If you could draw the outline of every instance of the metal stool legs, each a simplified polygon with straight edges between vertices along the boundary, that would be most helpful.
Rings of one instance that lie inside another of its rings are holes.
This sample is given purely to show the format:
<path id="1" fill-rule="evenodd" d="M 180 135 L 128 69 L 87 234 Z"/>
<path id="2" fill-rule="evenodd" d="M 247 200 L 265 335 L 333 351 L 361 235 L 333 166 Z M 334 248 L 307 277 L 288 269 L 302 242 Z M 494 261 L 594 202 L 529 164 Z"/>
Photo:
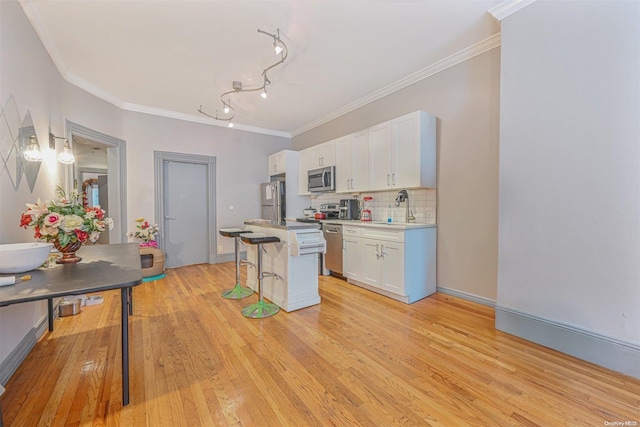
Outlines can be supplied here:
<path id="1" fill-rule="evenodd" d="M 263 249 L 262 244 L 257 244 L 257 267 L 259 295 L 259 301 L 242 309 L 242 313 L 245 317 L 252 318 L 264 318 L 272 316 L 278 312 L 280 308 L 275 304 L 264 301 L 263 296 L 263 284 L 262 282 L 264 277 L 278 277 L 275 273 L 263 272 L 262 265 L 262 251 Z"/>
<path id="2" fill-rule="evenodd" d="M 236 271 L 236 284 L 232 289 L 224 291 L 222 294 L 222 297 L 228 299 L 241 299 L 250 296 L 255 292 L 252 289 L 241 286 L 240 271 L 240 265 L 244 263 L 240 259 L 240 236 L 236 234 L 235 239 L 235 259 L 236 263 L 235 267 Z"/>

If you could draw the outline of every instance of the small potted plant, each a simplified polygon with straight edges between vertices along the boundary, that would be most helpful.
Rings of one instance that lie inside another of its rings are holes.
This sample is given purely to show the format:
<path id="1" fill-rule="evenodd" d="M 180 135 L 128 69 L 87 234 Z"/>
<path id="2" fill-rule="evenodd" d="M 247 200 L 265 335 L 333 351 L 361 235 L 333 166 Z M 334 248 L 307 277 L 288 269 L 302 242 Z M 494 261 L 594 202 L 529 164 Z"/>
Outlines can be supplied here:
<path id="1" fill-rule="evenodd" d="M 138 241 L 140 248 L 142 272 L 144 278 L 161 275 L 164 270 L 164 254 L 157 246 L 156 236 L 160 230 L 157 224 L 150 225 L 144 218 L 135 219 L 137 231 L 127 232 L 127 237 Z"/>

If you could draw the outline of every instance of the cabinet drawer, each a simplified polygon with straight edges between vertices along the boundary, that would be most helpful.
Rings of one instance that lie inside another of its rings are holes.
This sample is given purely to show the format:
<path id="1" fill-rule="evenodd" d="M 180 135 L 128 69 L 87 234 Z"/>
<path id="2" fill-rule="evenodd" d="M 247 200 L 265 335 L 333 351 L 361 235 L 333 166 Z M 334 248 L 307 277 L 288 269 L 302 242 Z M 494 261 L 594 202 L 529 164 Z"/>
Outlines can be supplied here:
<path id="1" fill-rule="evenodd" d="M 404 242 L 404 231 L 398 230 L 382 230 L 378 228 L 367 228 L 365 229 L 361 229 L 362 231 L 361 237 L 366 238 L 396 242 Z"/>
<path id="2" fill-rule="evenodd" d="M 362 234 L 362 228 L 358 227 L 347 226 L 343 226 L 343 236 L 360 237 Z"/>

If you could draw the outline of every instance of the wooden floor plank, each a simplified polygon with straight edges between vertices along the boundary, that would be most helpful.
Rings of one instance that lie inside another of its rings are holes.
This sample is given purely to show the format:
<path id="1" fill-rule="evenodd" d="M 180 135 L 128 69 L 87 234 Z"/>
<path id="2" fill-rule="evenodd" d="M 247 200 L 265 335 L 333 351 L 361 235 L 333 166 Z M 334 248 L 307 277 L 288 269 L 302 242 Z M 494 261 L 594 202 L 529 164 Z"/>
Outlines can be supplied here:
<path id="1" fill-rule="evenodd" d="M 221 292 L 235 285 L 234 264 L 197 265 L 168 270 L 166 278 L 142 284 L 134 289 L 134 314 L 130 318 L 130 405 L 122 407 L 120 356 L 120 291 L 103 292 L 104 304 L 84 308 L 81 314 L 56 320 L 55 331 L 44 335 L 6 385 L 1 401 L 5 426 L 226 426 L 409 426 L 519 425 L 532 426 L 579 425 L 603 425 L 607 422 L 640 420 L 640 381 L 495 330 L 494 309 L 444 294 L 437 294 L 408 306 L 332 277 L 319 277 L 322 304 L 265 319 L 245 319 L 241 308 L 257 300 L 257 295 L 241 300 L 222 299 Z"/>

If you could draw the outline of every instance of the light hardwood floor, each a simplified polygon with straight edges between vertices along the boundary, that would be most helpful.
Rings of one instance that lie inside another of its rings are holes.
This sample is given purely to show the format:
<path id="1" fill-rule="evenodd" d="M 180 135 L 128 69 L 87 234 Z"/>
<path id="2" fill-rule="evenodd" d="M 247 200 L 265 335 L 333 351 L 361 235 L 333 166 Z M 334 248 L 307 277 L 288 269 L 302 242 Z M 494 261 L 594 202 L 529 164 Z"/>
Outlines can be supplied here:
<path id="1" fill-rule="evenodd" d="M 494 310 L 440 293 L 408 306 L 329 277 L 320 278 L 321 305 L 261 320 L 245 319 L 239 310 L 257 299 L 256 295 L 240 301 L 227 300 L 218 296 L 234 282 L 234 264 L 201 265 L 169 270 L 165 279 L 140 285 L 134 289 L 135 312 L 130 319 L 131 404 L 121 406 L 119 292 L 105 292 L 103 305 L 86 307 L 81 314 L 56 320 L 55 331 L 44 335 L 8 383 L 1 401 L 6 426 L 334 426 L 444 425 L 449 426 L 555 425 L 602 426 L 615 421 L 640 421 L 640 381 L 494 330 Z"/>

